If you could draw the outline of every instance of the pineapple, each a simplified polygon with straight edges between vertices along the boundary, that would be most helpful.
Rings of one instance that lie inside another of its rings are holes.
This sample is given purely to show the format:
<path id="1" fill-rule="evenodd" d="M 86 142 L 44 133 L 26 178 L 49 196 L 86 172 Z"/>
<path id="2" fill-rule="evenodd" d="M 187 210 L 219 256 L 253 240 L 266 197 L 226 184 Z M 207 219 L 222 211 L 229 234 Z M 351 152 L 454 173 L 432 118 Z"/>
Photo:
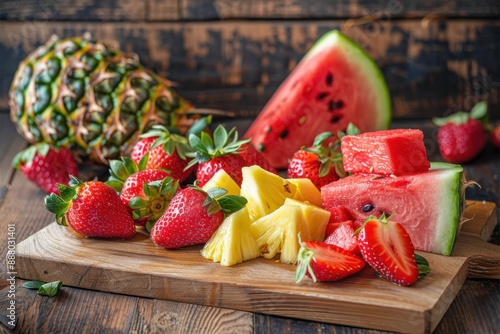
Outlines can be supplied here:
<path id="1" fill-rule="evenodd" d="M 139 135 L 154 124 L 162 124 L 179 128 L 182 134 L 200 116 L 192 114 L 192 106 L 171 89 L 171 82 L 144 68 L 140 63 L 136 55 L 125 54 L 102 43 L 90 40 L 90 34 L 80 37 L 61 39 L 54 35 L 48 42 L 37 49 L 21 62 L 13 80 L 9 93 L 10 99 L 11 118 L 20 133 L 31 143 L 46 142 L 53 146 L 69 146 L 78 158 L 106 164 L 109 159 L 126 154 Z"/>
<path id="2" fill-rule="evenodd" d="M 304 202 L 308 202 L 318 207 L 322 207 L 322 201 L 321 194 L 319 190 L 310 179 L 306 178 L 291 178 L 287 180 L 296 186 L 296 192 L 293 198 L 294 199 Z"/>
<path id="3" fill-rule="evenodd" d="M 273 173 L 267 171 L 257 165 L 247 167 L 243 167 L 242 170 L 243 179 L 241 185 L 240 195 L 246 198 L 248 202 L 247 205 L 251 221 L 254 221 L 272 212 L 280 207 L 284 203 L 286 198 L 293 198 L 296 191 L 296 186 L 290 182 Z"/>
<path id="4" fill-rule="evenodd" d="M 205 245 L 201 251 L 202 256 L 215 262 L 219 262 L 224 266 L 231 266 L 260 256 L 259 248 L 255 240 L 249 232 L 250 220 L 246 207 L 228 216 L 223 222 Z"/>
<path id="5" fill-rule="evenodd" d="M 330 217 L 329 212 L 313 205 L 287 198 L 282 206 L 268 215 L 262 217 L 250 225 L 250 231 L 259 246 L 260 251 L 265 258 L 272 259 L 280 252 L 280 261 L 286 263 L 293 263 L 296 261 L 298 252 L 300 248 L 298 236 L 300 232 L 301 240 L 311 240 L 320 241 L 324 240 L 325 229 Z"/>
<path id="6" fill-rule="evenodd" d="M 238 185 L 225 170 L 221 169 L 215 173 L 212 177 L 202 188 L 205 192 L 212 188 L 218 187 L 227 190 L 226 195 L 240 195 L 240 188 Z"/>

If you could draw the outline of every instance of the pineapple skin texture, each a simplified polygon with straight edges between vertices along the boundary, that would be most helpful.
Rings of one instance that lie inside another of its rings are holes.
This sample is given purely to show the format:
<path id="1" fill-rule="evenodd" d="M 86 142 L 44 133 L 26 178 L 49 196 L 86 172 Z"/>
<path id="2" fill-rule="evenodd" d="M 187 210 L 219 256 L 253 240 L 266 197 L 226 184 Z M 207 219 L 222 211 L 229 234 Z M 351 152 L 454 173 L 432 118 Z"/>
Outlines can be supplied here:
<path id="1" fill-rule="evenodd" d="M 91 41 L 89 36 L 60 39 L 54 36 L 45 44 L 39 47 L 21 62 L 15 75 L 9 93 L 11 119 L 16 125 L 18 131 L 30 143 L 46 142 L 53 146 L 67 146 L 81 159 L 105 164 L 110 159 L 127 154 L 140 135 L 154 124 L 162 124 L 179 128 L 184 133 L 197 117 L 189 115 L 192 105 L 173 91 L 169 81 L 144 68 L 140 63 L 137 56 L 122 53 L 99 42 Z"/>

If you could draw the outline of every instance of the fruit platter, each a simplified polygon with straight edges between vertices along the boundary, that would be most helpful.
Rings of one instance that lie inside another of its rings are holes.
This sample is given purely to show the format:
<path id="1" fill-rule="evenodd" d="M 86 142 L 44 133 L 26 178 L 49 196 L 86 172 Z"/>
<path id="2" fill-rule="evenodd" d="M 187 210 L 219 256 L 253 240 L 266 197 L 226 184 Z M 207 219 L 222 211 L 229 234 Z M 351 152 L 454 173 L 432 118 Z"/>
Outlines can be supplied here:
<path id="1" fill-rule="evenodd" d="M 56 281 L 72 287 L 287 317 L 326 323 L 401 332 L 433 332 L 468 277 L 500 279 L 500 247 L 487 242 L 498 220 L 495 203 L 466 200 L 466 189 L 481 186 L 474 180 L 467 180 L 462 164 L 476 158 L 486 144 L 498 145 L 494 127 L 488 123 L 486 101 L 479 102 L 469 111 L 434 120 L 442 161 L 429 161 L 424 133 L 417 129 L 392 127 L 390 95 L 380 70 L 360 46 L 338 31 L 329 32 L 319 39 L 244 132 L 226 124 L 224 112 L 196 108 L 176 93 L 169 81 L 144 68 L 135 59 L 87 38 L 53 39 L 22 62 L 11 86 L 11 119 L 30 146 L 17 154 L 12 165 L 46 194 L 40 202 L 55 221 L 16 245 L 17 273 L 21 278 L 46 282 Z M 104 171 L 92 179 L 82 172 L 83 168 Z M 52 96 L 45 86 L 55 80 L 61 84 Z"/>

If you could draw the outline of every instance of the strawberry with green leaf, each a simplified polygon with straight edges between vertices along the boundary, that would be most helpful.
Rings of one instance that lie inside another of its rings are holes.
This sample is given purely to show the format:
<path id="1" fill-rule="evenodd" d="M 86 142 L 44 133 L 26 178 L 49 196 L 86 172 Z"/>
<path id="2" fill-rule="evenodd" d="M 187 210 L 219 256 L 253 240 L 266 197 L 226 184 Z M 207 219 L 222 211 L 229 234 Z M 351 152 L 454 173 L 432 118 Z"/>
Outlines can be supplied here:
<path id="1" fill-rule="evenodd" d="M 288 166 L 287 173 L 287 178 L 309 178 L 318 189 L 346 175 L 343 169 L 342 160 L 342 154 L 340 150 L 340 139 L 346 134 L 340 131 L 337 135 L 338 140 L 332 141 L 334 134 L 330 132 L 324 132 L 316 136 L 312 147 L 303 147 L 294 154 Z M 360 132 L 351 122 L 346 130 L 347 134 L 353 135 Z"/>
<path id="2" fill-rule="evenodd" d="M 299 250 L 297 257 L 297 264 L 295 282 L 298 283 L 306 276 L 310 277 L 314 282 L 318 282 L 336 281 L 352 275 L 363 269 L 366 263 L 362 258 L 338 246 L 316 241 L 300 241 L 301 248 Z"/>
<path id="3" fill-rule="evenodd" d="M 163 213 L 177 190 L 180 182 L 170 177 L 170 173 L 163 169 L 144 169 L 143 165 L 138 166 L 133 160 L 127 157 L 122 157 L 122 160 L 110 160 L 110 176 L 106 184 L 110 185 L 120 194 L 120 198 L 127 207 L 132 216 L 136 225 L 145 225 L 149 231 L 156 221 Z"/>
<path id="4" fill-rule="evenodd" d="M 71 175 L 69 185 L 58 184 L 60 196 L 53 193 L 45 197 L 45 208 L 56 215 L 56 221 L 62 225 L 68 225 L 75 231 L 87 237 L 110 238 L 131 238 L 135 233 L 135 224 L 126 207 L 121 200 L 117 192 L 111 187 L 100 181 L 93 181 L 83 182 Z"/>
<path id="5" fill-rule="evenodd" d="M 170 171 L 171 177 L 181 182 L 188 178 L 194 169 L 186 167 L 190 160 L 187 156 L 187 152 L 191 151 L 187 138 L 171 129 L 170 130 L 162 125 L 154 125 L 151 130 L 141 135 L 139 140 L 132 149 L 131 158 L 138 165 L 144 165 L 144 169 L 164 169 Z"/>
<path id="6" fill-rule="evenodd" d="M 178 191 L 171 201 L 167 209 L 154 226 L 151 232 L 151 239 L 158 246 L 170 249 L 174 249 L 186 246 L 206 243 L 221 224 L 226 216 L 241 209 L 246 205 L 247 201 L 244 197 L 233 195 L 225 195 L 227 191 L 221 188 L 212 188 L 206 192 L 196 186 L 190 186 Z"/>
<path id="7" fill-rule="evenodd" d="M 368 217 L 363 224 L 356 232 L 358 235 L 358 243 L 359 249 L 365 261 L 381 276 L 398 285 L 407 286 L 415 283 L 419 277 L 425 276 L 429 271 L 429 267 L 427 261 L 422 257 L 414 253 L 414 247 L 410 237 L 402 225 L 383 214 L 378 218 L 372 216 Z"/>
<path id="8" fill-rule="evenodd" d="M 54 193 L 58 194 L 58 189 L 57 184 L 60 183 L 67 185 L 70 179 L 70 174 L 78 178 L 78 167 L 74 158 L 70 150 L 66 148 L 55 148 L 46 143 L 40 143 L 31 146 L 17 154 L 13 162 L 13 166 L 18 170 L 29 180 L 33 182 L 47 194 Z"/>
<path id="9" fill-rule="evenodd" d="M 193 152 L 187 153 L 188 156 L 194 158 L 189 163 L 187 169 L 198 164 L 196 173 L 197 185 L 201 187 L 210 180 L 215 173 L 221 169 L 225 170 L 238 185 L 241 185 L 242 179 L 242 173 L 241 168 L 246 166 L 246 162 L 239 154 L 242 145 L 248 143 L 250 139 L 238 140 L 238 133 L 234 127 L 228 132 L 222 125 L 218 125 L 214 131 L 212 136 L 206 132 L 201 132 L 200 136 L 191 133 L 188 139 Z"/>
<path id="10" fill-rule="evenodd" d="M 469 113 L 462 111 L 457 112 L 443 118 L 434 118 L 433 121 L 439 128 L 437 136 L 439 149 L 442 157 L 446 161 L 459 164 L 468 162 L 478 156 L 485 146 L 488 136 L 484 126 L 487 121 L 487 104 L 484 100 L 474 106 Z"/>

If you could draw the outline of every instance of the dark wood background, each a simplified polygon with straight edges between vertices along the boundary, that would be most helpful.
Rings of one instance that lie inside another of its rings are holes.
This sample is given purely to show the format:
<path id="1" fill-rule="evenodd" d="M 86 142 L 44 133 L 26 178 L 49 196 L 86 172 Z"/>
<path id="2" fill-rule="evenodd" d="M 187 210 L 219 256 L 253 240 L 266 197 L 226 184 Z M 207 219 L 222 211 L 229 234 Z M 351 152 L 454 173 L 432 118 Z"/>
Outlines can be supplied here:
<path id="1" fill-rule="evenodd" d="M 66 37 L 82 34 L 87 31 L 96 39 L 115 43 L 122 50 L 137 53 L 144 65 L 177 83 L 177 91 L 197 106 L 230 110 L 243 117 L 254 118 L 279 85 L 318 37 L 331 29 L 340 29 L 364 47 L 382 69 L 391 91 L 395 118 L 408 119 L 440 116 L 458 109 L 468 109 L 479 100 L 489 100 L 492 118 L 498 118 L 499 110 L 500 75 L 499 0 L 467 1 L 456 0 L 440 1 L 379 0 L 339 1 L 317 0 L 313 1 L 277 0 L 148 0 L 140 1 L 118 0 L 109 1 L 89 0 L 1 0 L 0 6 L 0 109 L 5 112 L 8 107 L 8 90 L 19 61 L 53 34 Z"/>

